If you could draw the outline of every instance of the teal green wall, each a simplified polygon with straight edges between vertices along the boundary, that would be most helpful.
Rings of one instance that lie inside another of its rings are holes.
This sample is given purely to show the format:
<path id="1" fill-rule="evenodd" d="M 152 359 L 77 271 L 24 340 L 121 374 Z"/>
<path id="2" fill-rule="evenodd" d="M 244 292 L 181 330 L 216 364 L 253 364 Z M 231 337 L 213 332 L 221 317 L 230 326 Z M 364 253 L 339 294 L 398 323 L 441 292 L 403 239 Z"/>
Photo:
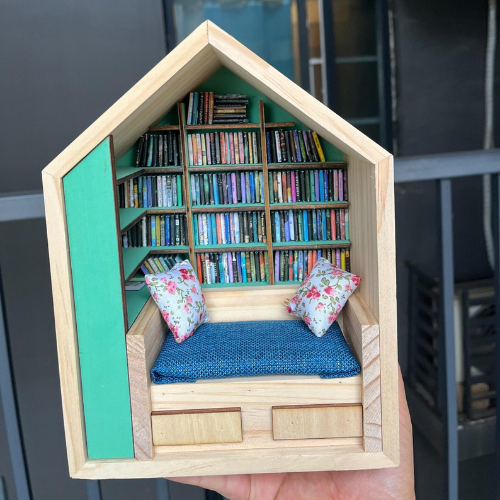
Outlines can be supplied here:
<path id="1" fill-rule="evenodd" d="M 212 91 L 215 93 L 240 93 L 248 95 L 250 102 L 248 110 L 248 116 L 251 123 L 259 123 L 259 100 L 263 100 L 265 107 L 265 116 L 267 122 L 276 122 L 295 121 L 297 129 L 308 129 L 305 125 L 298 121 L 290 114 L 236 75 L 226 68 L 222 66 L 218 71 L 193 91 Z M 343 161 L 343 156 L 342 152 L 322 138 L 320 138 L 325 155 L 327 161 Z M 136 143 L 124 156 L 117 160 L 117 166 L 130 166 L 135 164 L 136 152 Z M 177 106 L 173 106 L 161 121 L 160 124 L 178 124 Z M 187 110 L 188 96 L 184 99 L 186 112 Z"/>
<path id="2" fill-rule="evenodd" d="M 114 215 L 114 185 L 111 167 L 110 139 L 106 139 L 63 178 L 77 331 L 88 455 L 90 459 L 106 459 L 129 458 L 134 457 L 126 351 L 124 318 L 116 221 Z"/>

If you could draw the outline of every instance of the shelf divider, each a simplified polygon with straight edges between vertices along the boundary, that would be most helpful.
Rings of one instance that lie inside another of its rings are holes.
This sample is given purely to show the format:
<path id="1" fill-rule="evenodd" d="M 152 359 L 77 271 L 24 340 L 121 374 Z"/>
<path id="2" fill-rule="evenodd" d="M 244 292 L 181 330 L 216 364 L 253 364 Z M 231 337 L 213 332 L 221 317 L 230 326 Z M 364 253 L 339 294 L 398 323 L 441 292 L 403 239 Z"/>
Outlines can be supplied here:
<path id="1" fill-rule="evenodd" d="M 193 222 L 192 218 L 190 181 L 188 167 L 188 156 L 186 152 L 187 146 L 187 137 L 184 116 L 185 118 L 184 106 L 183 102 L 178 104 L 179 126 L 180 134 L 181 154 L 183 170 L 183 181 L 184 195 L 186 210 L 186 218 L 188 238 L 189 254 L 191 263 L 196 275 L 197 273 L 197 269 L 194 248 L 194 241 Z M 201 280 L 201 276 L 197 278 Z"/>
<path id="2" fill-rule="evenodd" d="M 269 191 L 268 167 L 267 158 L 266 131 L 264 102 L 259 100 L 259 111 L 260 125 L 261 143 L 262 165 L 264 185 L 265 218 L 266 220 L 266 237 L 268 253 L 269 281 L 271 285 L 274 285 L 274 268 L 273 247 L 272 242 L 271 219 Z"/>

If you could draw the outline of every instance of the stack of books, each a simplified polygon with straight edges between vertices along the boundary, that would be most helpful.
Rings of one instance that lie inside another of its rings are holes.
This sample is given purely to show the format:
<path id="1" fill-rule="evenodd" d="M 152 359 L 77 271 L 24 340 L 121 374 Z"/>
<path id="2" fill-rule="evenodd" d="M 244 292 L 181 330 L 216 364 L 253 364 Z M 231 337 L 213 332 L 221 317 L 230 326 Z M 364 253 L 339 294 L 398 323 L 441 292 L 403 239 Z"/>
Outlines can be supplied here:
<path id="1" fill-rule="evenodd" d="M 181 166 L 180 151 L 179 132 L 173 131 L 168 131 L 162 134 L 147 133 L 139 138 L 136 160 L 136 166 L 141 168 L 148 167 L 156 167 Z"/>
<path id="2" fill-rule="evenodd" d="M 265 216 L 263 211 L 258 212 L 254 211 L 246 212 L 194 214 L 193 219 L 193 225 L 195 245 L 214 245 L 229 244 L 252 243 L 264 243 L 267 241 L 265 227 Z"/>
<path id="3" fill-rule="evenodd" d="M 268 163 L 285 163 L 308 162 L 325 162 L 325 158 L 317 133 L 310 130 L 286 130 L 280 129 L 266 132 L 266 139 Z"/>
<path id="4" fill-rule="evenodd" d="M 191 202 L 193 206 L 204 205 L 222 205 L 264 203 L 264 186 L 263 173 L 258 171 L 234 171 L 234 172 L 207 174 L 190 174 Z"/>
<path id="5" fill-rule="evenodd" d="M 148 247 L 171 246 L 187 245 L 188 240 L 186 222 L 186 216 L 183 214 L 173 214 L 171 215 L 151 215 L 145 216 L 137 223 L 129 229 L 126 233 L 122 235 L 122 244 L 123 248 L 138 247 Z"/>
<path id="6" fill-rule="evenodd" d="M 182 175 L 154 175 L 152 176 L 140 176 L 127 181 L 117 187 L 119 208 L 123 208 L 178 207 L 183 206 Z"/>
<path id="7" fill-rule="evenodd" d="M 304 280 L 310 273 L 317 260 L 322 257 L 327 259 L 337 267 L 349 272 L 350 270 L 350 262 L 349 249 L 328 249 L 324 250 L 296 250 L 274 251 L 274 268 L 275 282 L 295 281 L 300 282 Z"/>
<path id="8" fill-rule="evenodd" d="M 313 169 L 309 170 L 286 170 L 269 172 L 269 187 L 270 203 L 323 202 L 347 201 L 347 173 L 346 169 L 322 169 L 320 170 Z"/>
<path id="9" fill-rule="evenodd" d="M 140 268 L 144 274 L 155 274 L 165 272 L 169 270 L 177 263 L 187 258 L 187 255 L 183 254 L 170 255 L 166 254 L 164 255 L 158 254 L 150 257 L 144 261 Z"/>
<path id="10" fill-rule="evenodd" d="M 349 240 L 349 230 L 348 209 L 314 209 L 312 210 L 294 210 L 274 211 L 271 216 L 272 238 L 272 242 L 287 242 L 294 241 L 298 242 L 342 240 Z"/>
<path id="11" fill-rule="evenodd" d="M 261 141 L 259 132 L 214 132 L 206 133 L 188 134 L 188 150 L 189 166 L 195 166 L 225 164 L 262 164 L 261 149 Z"/>
<path id="12" fill-rule="evenodd" d="M 189 96 L 187 118 L 187 125 L 220 124 L 230 124 L 247 123 L 247 106 L 249 102 L 247 96 L 243 94 L 215 94 L 212 92 L 191 92 Z"/>
<path id="13" fill-rule="evenodd" d="M 267 252 L 257 251 L 238 252 L 208 253 L 196 254 L 197 274 L 202 284 L 230 283 L 250 283 L 269 282 L 269 266 Z"/>

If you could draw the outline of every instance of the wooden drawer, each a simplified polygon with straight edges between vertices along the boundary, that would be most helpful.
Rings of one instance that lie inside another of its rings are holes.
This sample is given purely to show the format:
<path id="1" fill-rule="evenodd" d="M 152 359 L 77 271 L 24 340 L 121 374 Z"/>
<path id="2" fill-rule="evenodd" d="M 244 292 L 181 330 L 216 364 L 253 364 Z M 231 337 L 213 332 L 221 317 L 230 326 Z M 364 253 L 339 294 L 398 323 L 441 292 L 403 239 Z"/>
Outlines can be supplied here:
<path id="1" fill-rule="evenodd" d="M 362 407 L 361 403 L 336 405 L 278 406 L 272 407 L 273 417 L 273 436 L 275 440 L 294 439 L 361 437 L 363 434 Z"/>
<path id="2" fill-rule="evenodd" d="M 163 445 L 183 445 L 242 442 L 241 408 L 223 408 L 219 409 L 183 410 L 152 412 L 152 424 L 153 444 L 158 446 Z"/>

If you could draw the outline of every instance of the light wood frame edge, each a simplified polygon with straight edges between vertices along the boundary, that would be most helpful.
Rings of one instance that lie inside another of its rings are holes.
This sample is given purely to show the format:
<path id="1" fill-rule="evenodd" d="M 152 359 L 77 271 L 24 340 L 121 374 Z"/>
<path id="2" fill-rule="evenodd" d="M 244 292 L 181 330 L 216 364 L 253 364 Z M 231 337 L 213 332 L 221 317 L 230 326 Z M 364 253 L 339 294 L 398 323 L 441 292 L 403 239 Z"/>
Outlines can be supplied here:
<path id="1" fill-rule="evenodd" d="M 59 372 L 60 380 L 64 427 L 70 476 L 75 477 L 88 461 L 84 420 L 78 344 L 71 272 L 71 267 L 64 198 L 64 191 L 62 178 L 57 178 L 43 171 L 42 177 L 45 207 L 49 254 L 54 310 Z"/>

